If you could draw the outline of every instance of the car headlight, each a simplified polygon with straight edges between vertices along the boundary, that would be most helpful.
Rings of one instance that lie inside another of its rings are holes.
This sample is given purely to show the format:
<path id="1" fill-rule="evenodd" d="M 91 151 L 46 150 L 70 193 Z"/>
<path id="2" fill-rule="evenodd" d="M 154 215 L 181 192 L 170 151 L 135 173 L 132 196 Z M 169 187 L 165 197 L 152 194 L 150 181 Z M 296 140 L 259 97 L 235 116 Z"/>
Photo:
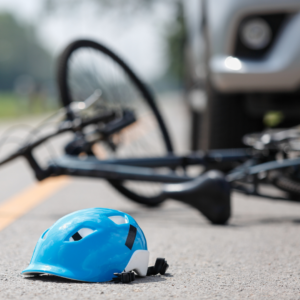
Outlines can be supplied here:
<path id="1" fill-rule="evenodd" d="M 241 29 L 240 33 L 241 35 L 241 39 L 245 46 L 246 46 L 251 49 L 255 50 L 259 50 L 264 48 L 270 43 L 272 35 L 272 32 L 270 27 L 268 23 L 264 20 L 260 18 L 254 18 L 248 20 L 243 23 Z"/>

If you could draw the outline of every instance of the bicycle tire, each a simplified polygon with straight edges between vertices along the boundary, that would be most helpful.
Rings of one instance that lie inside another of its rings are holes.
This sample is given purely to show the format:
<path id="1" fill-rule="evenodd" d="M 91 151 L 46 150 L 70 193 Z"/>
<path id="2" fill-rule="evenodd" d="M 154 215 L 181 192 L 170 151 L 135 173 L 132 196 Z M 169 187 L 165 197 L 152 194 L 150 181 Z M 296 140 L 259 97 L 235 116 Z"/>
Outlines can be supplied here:
<path id="1" fill-rule="evenodd" d="M 69 75 L 69 63 L 73 54 L 77 51 L 85 48 L 94 50 L 105 55 L 120 67 L 123 71 L 126 74 L 137 91 L 142 97 L 155 118 L 160 132 L 165 151 L 165 154 L 173 154 L 173 148 L 169 133 L 159 110 L 157 106 L 153 95 L 147 86 L 143 83 L 129 66 L 120 57 L 105 46 L 97 42 L 89 40 L 76 40 L 67 46 L 58 59 L 57 78 L 60 99 L 63 106 L 67 107 L 73 102 L 72 95 L 68 79 Z M 164 200 L 159 194 L 154 196 L 146 196 L 138 194 L 136 192 L 125 186 L 123 182 L 109 180 L 110 183 L 115 189 L 128 198 L 138 203 L 153 206 L 159 205 Z M 68 118 L 70 119 L 75 118 L 69 111 Z"/>

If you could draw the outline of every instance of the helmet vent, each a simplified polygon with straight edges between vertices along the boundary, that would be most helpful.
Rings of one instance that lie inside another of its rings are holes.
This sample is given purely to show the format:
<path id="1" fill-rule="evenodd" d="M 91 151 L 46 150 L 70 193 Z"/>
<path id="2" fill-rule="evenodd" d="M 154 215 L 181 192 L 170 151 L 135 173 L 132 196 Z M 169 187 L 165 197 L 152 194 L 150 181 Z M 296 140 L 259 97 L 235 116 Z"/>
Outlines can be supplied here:
<path id="1" fill-rule="evenodd" d="M 112 216 L 107 218 L 111 219 L 115 224 L 121 225 L 119 224 L 124 224 L 128 223 L 128 222 L 127 218 L 126 218 L 122 216 Z"/>
<path id="2" fill-rule="evenodd" d="M 81 229 L 70 237 L 69 240 L 69 241 L 73 242 L 74 241 L 78 241 L 89 235 L 95 231 L 89 228 L 83 228 Z"/>
<path id="3" fill-rule="evenodd" d="M 49 229 L 47 229 L 42 236 L 42 239 L 46 239 L 46 238 L 48 234 Z"/>

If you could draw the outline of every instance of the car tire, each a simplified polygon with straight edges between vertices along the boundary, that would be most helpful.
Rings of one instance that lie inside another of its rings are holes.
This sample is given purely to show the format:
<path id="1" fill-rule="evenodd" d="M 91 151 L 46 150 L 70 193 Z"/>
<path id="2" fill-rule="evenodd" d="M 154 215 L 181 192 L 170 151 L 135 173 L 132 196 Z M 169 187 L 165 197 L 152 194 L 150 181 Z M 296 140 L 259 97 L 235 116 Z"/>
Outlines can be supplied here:
<path id="1" fill-rule="evenodd" d="M 263 130 L 264 127 L 262 118 L 258 117 L 254 117 L 247 113 L 245 101 L 245 95 L 241 94 L 223 94 L 219 93 L 211 87 L 207 87 L 207 96 L 208 98 L 206 110 L 201 117 L 202 121 L 201 130 L 201 140 L 200 144 L 202 149 L 206 150 L 211 149 L 220 149 L 244 147 L 242 140 L 243 136 L 248 133 L 255 132 Z"/>

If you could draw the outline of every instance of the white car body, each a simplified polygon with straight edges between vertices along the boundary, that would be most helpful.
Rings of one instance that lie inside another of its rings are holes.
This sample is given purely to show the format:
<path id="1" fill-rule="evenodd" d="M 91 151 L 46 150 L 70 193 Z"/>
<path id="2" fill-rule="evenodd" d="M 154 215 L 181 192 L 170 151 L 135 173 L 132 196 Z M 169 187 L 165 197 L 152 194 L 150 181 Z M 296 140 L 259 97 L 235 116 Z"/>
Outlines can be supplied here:
<path id="1" fill-rule="evenodd" d="M 300 0 L 186 0 L 184 2 L 191 50 L 193 58 L 194 74 L 196 79 L 201 80 L 209 74 L 211 82 L 215 89 L 221 92 L 246 92 L 293 92 L 300 88 Z M 273 15 L 271 14 L 282 14 L 286 16 L 276 35 L 272 45 L 264 55 L 258 59 L 251 57 L 239 57 L 235 52 L 239 28 L 243 20 L 249 16 Z M 204 31 L 200 29 L 205 22 L 206 35 L 204 38 Z M 208 54 L 205 54 L 205 41 L 208 47 Z"/>

